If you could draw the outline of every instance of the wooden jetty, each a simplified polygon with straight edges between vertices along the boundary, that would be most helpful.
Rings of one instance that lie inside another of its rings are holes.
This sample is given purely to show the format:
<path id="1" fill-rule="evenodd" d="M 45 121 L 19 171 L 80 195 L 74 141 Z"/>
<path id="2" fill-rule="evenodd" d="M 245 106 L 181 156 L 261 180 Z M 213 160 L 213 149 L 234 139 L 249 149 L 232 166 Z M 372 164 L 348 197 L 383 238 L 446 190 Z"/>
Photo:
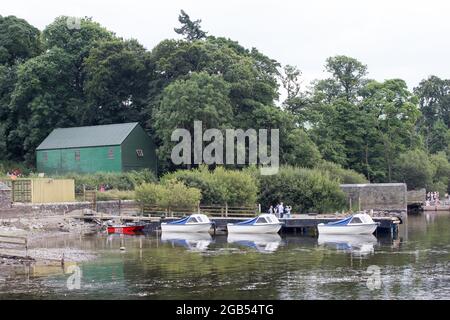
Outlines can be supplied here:
<path id="1" fill-rule="evenodd" d="M 425 206 L 425 205 L 422 207 L 424 211 L 444 211 L 449 212 L 450 210 L 450 205 L 448 204 L 443 204 L 441 205 L 433 205 Z"/>
<path id="2" fill-rule="evenodd" d="M 344 218 L 344 215 L 321 215 L 295 214 L 288 218 L 282 218 L 280 219 L 284 224 L 282 228 L 282 232 L 305 232 L 311 229 L 315 230 L 318 224 L 337 221 Z M 101 214 L 97 214 L 72 216 L 70 217 L 91 221 L 97 221 L 97 222 L 110 220 L 133 221 L 139 221 L 146 222 L 148 225 L 147 230 L 159 230 L 162 221 L 167 222 L 181 218 L 179 217 L 167 217 L 163 218 L 159 217 L 151 217 L 132 215 L 113 215 Z M 402 218 L 395 216 L 373 216 L 373 220 L 380 223 L 376 232 L 396 234 L 398 231 L 398 227 L 402 222 Z M 209 217 L 215 224 L 216 229 L 222 231 L 226 230 L 226 225 L 229 223 L 236 223 L 253 217 L 255 216 L 249 216 L 247 217 Z"/>

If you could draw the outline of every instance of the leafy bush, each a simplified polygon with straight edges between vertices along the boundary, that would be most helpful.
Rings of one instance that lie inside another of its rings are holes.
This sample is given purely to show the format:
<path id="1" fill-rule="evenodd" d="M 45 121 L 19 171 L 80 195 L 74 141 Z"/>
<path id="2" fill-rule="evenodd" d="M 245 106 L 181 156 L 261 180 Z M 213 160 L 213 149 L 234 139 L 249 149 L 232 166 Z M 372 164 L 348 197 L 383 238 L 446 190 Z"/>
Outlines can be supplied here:
<path id="1" fill-rule="evenodd" d="M 350 169 L 346 169 L 342 168 L 339 164 L 334 164 L 336 163 L 326 161 L 322 161 L 314 168 L 320 171 L 328 173 L 331 179 L 337 180 L 342 184 L 353 184 L 366 183 L 368 182 L 365 176 L 355 171 Z"/>
<path id="2" fill-rule="evenodd" d="M 81 174 L 75 173 L 58 176 L 53 176 L 53 178 L 75 179 L 75 188 L 77 193 L 81 193 L 84 185 L 87 190 L 97 190 L 102 184 L 107 191 L 113 189 L 122 190 L 134 190 L 139 185 L 143 183 L 156 182 L 156 177 L 149 169 L 139 171 L 131 171 L 120 173 L 110 173 L 102 172 L 90 174 Z"/>
<path id="3" fill-rule="evenodd" d="M 429 186 L 428 191 L 439 191 L 441 196 L 450 191 L 450 164 L 444 151 L 430 156 L 430 160 L 433 165 L 435 169 L 435 172 L 432 185 Z"/>
<path id="4" fill-rule="evenodd" d="M 103 192 L 97 192 L 97 199 L 98 201 L 119 200 L 133 200 L 134 198 L 134 192 L 132 191 L 122 191 L 115 189 L 111 190 L 110 190 Z"/>
<path id="5" fill-rule="evenodd" d="M 166 180 L 163 184 L 145 183 L 137 187 L 135 191 L 135 200 L 142 205 L 155 205 L 166 209 L 175 208 L 190 208 L 194 209 L 199 203 L 201 198 L 201 194 L 200 190 L 196 188 L 188 187 L 181 182 L 174 180 Z"/>
<path id="6" fill-rule="evenodd" d="M 231 206 L 254 205 L 257 200 L 257 191 L 258 193 L 257 180 L 251 174 L 245 171 L 232 170 L 228 170 L 222 167 L 217 167 L 214 171 L 209 171 L 206 166 L 202 166 L 198 169 L 188 170 L 179 170 L 175 172 L 167 174 L 161 178 L 162 181 L 175 180 L 180 181 L 188 186 L 197 188 L 201 190 L 203 204 L 227 204 Z"/>
<path id="7" fill-rule="evenodd" d="M 321 213 L 327 212 L 331 212 L 345 208 L 345 194 L 341 189 L 337 180 L 330 178 L 329 174 L 316 169 L 310 169 L 287 166 L 282 166 L 277 175 L 265 176 L 260 176 L 260 191 L 259 195 L 261 204 L 264 210 L 270 206 L 282 202 L 286 205 L 292 206 L 294 212 L 300 212 L 304 213 L 314 211 Z"/>
<path id="8" fill-rule="evenodd" d="M 26 166 L 22 163 L 19 163 L 11 161 L 0 161 L 0 176 L 6 176 L 8 172 L 18 169 L 22 174 L 24 176 L 28 176 L 32 171 L 31 169 Z"/>
<path id="9" fill-rule="evenodd" d="M 406 183 L 409 190 L 424 188 L 429 189 L 431 184 L 433 183 L 433 178 L 435 174 L 436 170 L 435 166 L 431 162 L 427 153 L 421 150 L 410 150 L 401 154 L 400 154 L 393 167 L 393 176 L 396 181 Z"/>

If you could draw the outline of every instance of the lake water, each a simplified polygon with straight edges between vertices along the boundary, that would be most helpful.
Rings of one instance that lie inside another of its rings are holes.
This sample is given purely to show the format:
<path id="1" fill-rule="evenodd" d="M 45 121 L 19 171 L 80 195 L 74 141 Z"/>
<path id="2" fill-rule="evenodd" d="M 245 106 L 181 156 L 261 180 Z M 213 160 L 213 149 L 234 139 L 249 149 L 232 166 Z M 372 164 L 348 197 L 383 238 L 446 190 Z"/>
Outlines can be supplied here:
<path id="1" fill-rule="evenodd" d="M 43 245 L 47 247 L 64 247 L 79 248 L 98 252 L 97 259 L 66 268 L 66 273 L 59 267 L 16 268 L 14 274 L 6 275 L 0 273 L 0 299 L 19 299 L 23 298 L 42 299 L 450 299 L 450 213 L 424 213 L 409 216 L 406 224 L 401 226 L 396 240 L 386 236 L 320 237 L 292 235 L 241 236 L 237 237 L 165 234 L 161 236 L 154 234 L 142 236 L 124 236 L 99 234 L 77 238 L 48 240 Z M 121 244 L 127 248 L 124 252 L 120 251 Z"/>

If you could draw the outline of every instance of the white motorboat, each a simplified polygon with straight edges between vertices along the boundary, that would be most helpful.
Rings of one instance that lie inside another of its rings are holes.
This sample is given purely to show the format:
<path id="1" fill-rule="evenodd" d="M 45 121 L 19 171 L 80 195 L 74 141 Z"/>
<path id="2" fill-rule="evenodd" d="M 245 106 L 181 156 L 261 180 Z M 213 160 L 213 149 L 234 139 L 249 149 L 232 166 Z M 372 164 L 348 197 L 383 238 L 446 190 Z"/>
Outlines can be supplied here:
<path id="1" fill-rule="evenodd" d="M 247 234 L 235 233 L 228 235 L 227 242 L 251 248 L 263 253 L 268 253 L 275 252 L 281 244 L 282 240 L 279 234 Z"/>
<path id="2" fill-rule="evenodd" d="M 242 222 L 234 223 L 227 223 L 227 229 L 229 234 L 233 233 L 256 234 L 278 233 L 281 228 L 282 224 L 275 215 L 271 214 L 263 214 L 256 217 Z"/>
<path id="3" fill-rule="evenodd" d="M 368 235 L 367 234 L 357 235 L 347 235 L 325 234 L 321 234 L 318 238 L 318 244 L 322 245 L 344 252 L 349 252 L 355 255 L 366 255 L 374 252 L 374 245 L 378 242 L 376 237 L 372 234 Z"/>
<path id="4" fill-rule="evenodd" d="M 366 234 L 373 234 L 377 227 L 379 223 L 373 221 L 370 215 L 363 213 L 359 213 L 338 221 L 325 224 L 321 222 L 318 226 L 318 230 L 319 234 L 347 234 L 351 235 Z"/>
<path id="5" fill-rule="evenodd" d="M 184 247 L 190 251 L 203 251 L 207 250 L 212 241 L 211 235 L 205 232 L 201 233 L 197 233 L 187 232 L 186 233 L 180 232 L 165 232 L 161 234 L 161 241 L 169 243 L 175 246 L 180 246 Z"/>
<path id="6" fill-rule="evenodd" d="M 175 221 L 165 223 L 165 222 L 161 223 L 161 228 L 162 232 L 208 232 L 213 224 L 207 216 L 203 214 L 193 214 L 189 216 Z"/>

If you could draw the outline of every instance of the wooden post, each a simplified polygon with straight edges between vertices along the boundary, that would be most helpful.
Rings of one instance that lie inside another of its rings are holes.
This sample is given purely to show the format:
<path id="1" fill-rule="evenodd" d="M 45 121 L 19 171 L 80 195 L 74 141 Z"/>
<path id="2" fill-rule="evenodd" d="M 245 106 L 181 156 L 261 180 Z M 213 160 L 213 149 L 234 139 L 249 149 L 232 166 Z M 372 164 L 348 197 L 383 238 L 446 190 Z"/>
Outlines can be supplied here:
<path id="1" fill-rule="evenodd" d="M 261 214 L 261 205 L 259 202 L 258 207 L 258 213 Z"/>
<path id="2" fill-rule="evenodd" d="M 358 199 L 358 211 L 361 211 L 361 199 L 359 194 Z"/>
<path id="3" fill-rule="evenodd" d="M 225 217 L 228 217 L 228 205 L 226 201 L 225 206 Z"/>
<path id="4" fill-rule="evenodd" d="M 349 210 L 351 213 L 352 209 L 352 199 L 350 195 L 349 200 Z"/>
<path id="5" fill-rule="evenodd" d="M 197 207 L 197 213 L 200 214 L 201 213 L 200 202 L 198 202 Z"/>

